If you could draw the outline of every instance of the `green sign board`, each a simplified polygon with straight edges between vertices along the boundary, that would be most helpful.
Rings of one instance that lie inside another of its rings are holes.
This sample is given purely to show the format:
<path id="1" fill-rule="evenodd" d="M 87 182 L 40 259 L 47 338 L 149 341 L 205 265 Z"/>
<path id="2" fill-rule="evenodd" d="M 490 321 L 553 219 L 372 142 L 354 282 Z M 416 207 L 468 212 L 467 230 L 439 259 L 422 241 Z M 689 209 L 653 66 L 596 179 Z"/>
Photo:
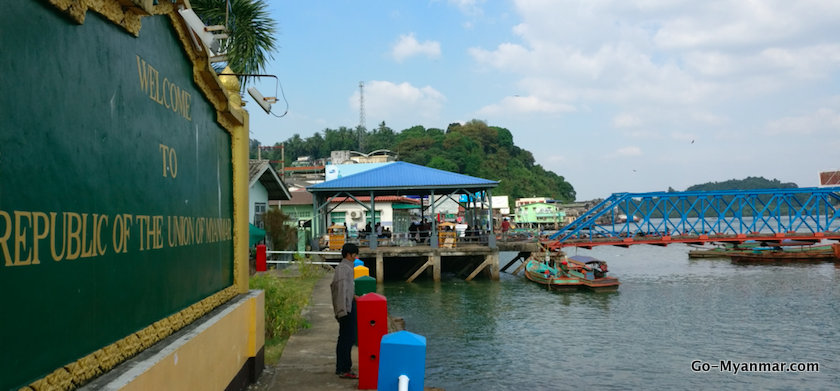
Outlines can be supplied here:
<path id="1" fill-rule="evenodd" d="M 175 34 L 168 15 L 144 17 L 138 38 L 91 11 L 80 26 L 50 6 L 32 0 L 8 3 L 0 15 L 0 92 L 0 289 L 2 293 L 0 331 L 0 390 L 15 389 L 185 308 L 233 284 L 233 207 L 231 137 L 216 121 L 216 112 L 193 82 L 193 67 Z"/>

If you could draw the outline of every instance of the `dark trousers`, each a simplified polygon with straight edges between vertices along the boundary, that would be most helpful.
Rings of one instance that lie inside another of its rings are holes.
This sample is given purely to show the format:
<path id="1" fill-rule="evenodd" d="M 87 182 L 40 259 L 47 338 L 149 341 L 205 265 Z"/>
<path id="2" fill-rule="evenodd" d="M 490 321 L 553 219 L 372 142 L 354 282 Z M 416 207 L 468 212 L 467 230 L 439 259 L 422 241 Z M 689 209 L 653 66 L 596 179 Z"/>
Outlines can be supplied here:
<path id="1" fill-rule="evenodd" d="M 336 373 L 339 374 L 352 371 L 352 360 L 351 356 L 352 348 L 356 343 L 357 336 L 356 303 L 353 299 L 351 313 L 338 319 L 339 325 L 339 333 L 336 348 Z"/>

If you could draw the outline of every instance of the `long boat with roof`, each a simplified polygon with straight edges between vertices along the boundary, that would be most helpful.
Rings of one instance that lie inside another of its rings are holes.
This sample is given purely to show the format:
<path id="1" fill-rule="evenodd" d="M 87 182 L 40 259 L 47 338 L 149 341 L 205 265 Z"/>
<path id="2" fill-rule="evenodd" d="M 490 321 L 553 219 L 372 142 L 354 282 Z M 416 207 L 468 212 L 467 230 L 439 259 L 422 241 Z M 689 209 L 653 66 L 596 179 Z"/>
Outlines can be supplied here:
<path id="1" fill-rule="evenodd" d="M 525 266 L 525 277 L 529 280 L 556 290 L 572 290 L 611 291 L 617 290 L 620 284 L 618 278 L 607 276 L 608 268 L 606 262 L 587 256 L 572 256 L 567 258 L 563 256 L 559 262 L 547 262 L 529 258 Z"/>

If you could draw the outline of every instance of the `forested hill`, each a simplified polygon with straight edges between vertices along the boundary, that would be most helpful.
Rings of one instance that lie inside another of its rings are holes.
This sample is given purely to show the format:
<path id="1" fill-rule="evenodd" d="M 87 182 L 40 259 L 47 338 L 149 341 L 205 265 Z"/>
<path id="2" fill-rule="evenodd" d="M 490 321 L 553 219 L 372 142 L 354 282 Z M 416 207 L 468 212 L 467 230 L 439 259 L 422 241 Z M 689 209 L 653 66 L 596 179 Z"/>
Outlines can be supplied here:
<path id="1" fill-rule="evenodd" d="M 482 121 L 474 120 L 465 124 L 452 123 L 446 130 L 416 126 L 397 133 L 383 123 L 371 131 L 346 128 L 326 129 L 304 140 L 297 134 L 285 141 L 285 159 L 287 163 L 292 162 L 299 156 L 309 156 L 314 159 L 328 158 L 332 150 L 353 150 L 367 153 L 379 149 L 388 149 L 398 154 L 399 160 L 430 167 L 487 179 L 500 181 L 499 187 L 493 190 L 493 194 L 510 196 L 511 200 L 523 197 L 548 197 L 563 201 L 575 201 L 574 187 L 562 177 L 536 163 L 532 153 L 514 145 L 513 136 L 509 130 L 488 125 Z M 280 150 L 262 152 L 263 159 L 280 160 Z M 251 140 L 251 158 L 256 158 L 257 141 Z"/>
<path id="2" fill-rule="evenodd" d="M 783 183 L 776 179 L 771 180 L 761 177 L 749 177 L 740 180 L 736 179 L 732 179 L 721 182 L 711 182 L 690 186 L 685 191 L 707 191 L 730 190 L 744 190 L 767 189 L 775 189 L 798 188 L 797 184 L 793 183 Z"/>

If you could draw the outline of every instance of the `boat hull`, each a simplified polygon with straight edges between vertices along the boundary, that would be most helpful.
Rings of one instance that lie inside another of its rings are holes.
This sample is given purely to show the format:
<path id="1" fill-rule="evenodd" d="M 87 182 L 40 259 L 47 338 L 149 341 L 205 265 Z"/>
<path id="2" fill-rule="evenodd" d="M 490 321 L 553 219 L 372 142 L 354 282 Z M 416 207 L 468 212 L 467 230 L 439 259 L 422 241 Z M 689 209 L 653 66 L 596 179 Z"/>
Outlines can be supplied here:
<path id="1" fill-rule="evenodd" d="M 750 252 L 733 253 L 729 255 L 732 263 L 741 264 L 783 263 L 810 263 L 837 262 L 839 259 L 832 249 L 827 250 L 787 252 L 788 251 L 772 251 Z"/>
<path id="2" fill-rule="evenodd" d="M 571 272 L 567 275 L 563 275 L 556 270 L 539 261 L 529 260 L 525 268 L 525 277 L 529 280 L 539 284 L 544 285 L 553 290 L 586 290 L 600 292 L 617 290 L 620 284 L 617 278 L 612 277 L 608 277 L 589 279 L 585 277 L 579 277 L 575 275 L 580 273 Z M 545 273 L 548 269 L 548 274 Z"/>

